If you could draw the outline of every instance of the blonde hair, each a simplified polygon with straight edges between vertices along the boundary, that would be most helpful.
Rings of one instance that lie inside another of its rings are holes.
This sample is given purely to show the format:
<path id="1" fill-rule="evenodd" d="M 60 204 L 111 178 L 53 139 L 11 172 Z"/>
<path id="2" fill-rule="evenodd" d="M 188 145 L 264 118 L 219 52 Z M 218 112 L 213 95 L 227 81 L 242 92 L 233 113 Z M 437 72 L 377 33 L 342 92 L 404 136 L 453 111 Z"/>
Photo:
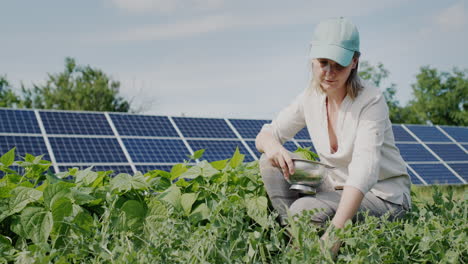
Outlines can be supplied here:
<path id="1" fill-rule="evenodd" d="M 347 93 L 347 95 L 349 95 L 351 99 L 355 99 L 359 94 L 359 93 L 363 88 L 360 77 L 359 78 L 358 71 L 359 61 L 358 61 L 355 68 L 351 70 L 350 74 L 345 84 Z M 312 75 L 309 87 L 310 90 L 315 90 L 320 92 L 324 92 L 318 81 L 313 77 L 312 64 L 313 63 L 310 63 L 310 67 Z M 360 54 L 359 52 L 355 52 L 353 58 L 359 58 Z"/>

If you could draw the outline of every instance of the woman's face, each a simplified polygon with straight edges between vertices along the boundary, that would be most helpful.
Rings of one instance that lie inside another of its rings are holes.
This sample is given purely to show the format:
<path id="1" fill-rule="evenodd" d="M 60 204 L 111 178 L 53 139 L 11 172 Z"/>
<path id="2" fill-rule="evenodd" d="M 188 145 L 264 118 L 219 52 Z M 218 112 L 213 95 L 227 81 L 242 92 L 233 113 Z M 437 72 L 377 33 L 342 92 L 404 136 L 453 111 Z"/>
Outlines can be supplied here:
<path id="1" fill-rule="evenodd" d="M 352 70 L 356 68 L 358 58 L 353 58 L 351 62 L 348 66 L 344 67 L 332 60 L 322 58 L 312 59 L 314 79 L 318 81 L 325 92 L 331 92 L 335 91 L 339 89 L 346 89 L 345 86 L 347 80 Z"/>

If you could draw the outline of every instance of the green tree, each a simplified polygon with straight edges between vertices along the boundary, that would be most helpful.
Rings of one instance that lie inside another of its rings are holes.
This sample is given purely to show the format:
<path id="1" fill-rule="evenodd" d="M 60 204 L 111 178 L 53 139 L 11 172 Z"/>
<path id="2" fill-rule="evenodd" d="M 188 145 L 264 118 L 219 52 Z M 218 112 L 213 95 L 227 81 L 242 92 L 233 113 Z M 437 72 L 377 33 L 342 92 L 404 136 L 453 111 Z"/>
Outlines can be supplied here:
<path id="1" fill-rule="evenodd" d="M 65 58 L 65 70 L 57 74 L 49 74 L 46 84 L 42 85 L 38 85 L 34 84 L 32 89 L 28 89 L 22 86 L 23 98 L 23 105 L 28 108 L 50 109 L 73 110 L 100 111 L 107 111 L 128 112 L 131 104 L 119 95 L 120 82 L 112 80 L 104 73 L 100 70 L 87 66 L 78 66 L 73 58 Z"/>
<path id="2" fill-rule="evenodd" d="M 12 90 L 10 85 L 8 81 L 5 76 L 0 76 L 0 107 L 17 107 L 17 106 L 20 102 L 19 96 Z"/>
<path id="3" fill-rule="evenodd" d="M 418 121 L 411 117 L 411 111 L 409 108 L 400 106 L 400 102 L 396 98 L 396 83 L 392 83 L 387 87 L 385 88 L 383 93 L 388 105 L 389 109 L 390 120 L 394 123 L 408 123 L 411 119 L 411 123 Z M 382 89 L 382 83 L 389 75 L 389 71 L 385 68 L 383 64 L 379 62 L 375 67 L 366 61 L 361 61 L 359 67 L 359 75 L 362 79 L 367 80 L 371 82 L 376 86 Z"/>
<path id="4" fill-rule="evenodd" d="M 409 104 L 416 118 L 421 122 L 442 125 L 447 125 L 468 126 L 468 69 L 462 70 L 454 68 L 452 72 L 439 72 L 437 69 L 426 66 L 420 68 L 420 72 L 416 77 L 416 83 L 412 85 L 413 93 L 415 97 Z"/>

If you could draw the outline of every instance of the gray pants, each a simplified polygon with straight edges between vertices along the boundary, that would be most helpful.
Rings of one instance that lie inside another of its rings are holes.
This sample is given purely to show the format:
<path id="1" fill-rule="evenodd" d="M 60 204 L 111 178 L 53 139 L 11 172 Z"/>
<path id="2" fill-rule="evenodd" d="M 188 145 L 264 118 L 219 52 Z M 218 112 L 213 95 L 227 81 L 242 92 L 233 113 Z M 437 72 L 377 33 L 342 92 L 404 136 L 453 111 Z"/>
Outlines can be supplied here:
<path id="1" fill-rule="evenodd" d="M 325 178 L 322 184 L 318 187 L 316 195 L 304 196 L 301 197 L 296 191 L 289 190 L 290 185 L 284 178 L 283 174 L 280 168 L 272 166 L 271 162 L 263 154 L 260 160 L 260 171 L 266 190 L 274 208 L 279 214 L 282 225 L 287 217 L 289 210 L 292 215 L 298 214 L 305 210 L 309 210 L 318 209 L 318 211 L 312 215 L 312 223 L 323 224 L 328 220 L 331 220 L 336 212 L 342 194 L 342 190 L 335 190 L 328 178 Z M 400 218 L 404 216 L 409 207 L 407 199 L 404 199 L 403 205 L 398 205 L 382 199 L 376 196 L 372 193 L 368 191 L 365 195 L 357 213 L 352 222 L 360 220 L 361 213 L 366 212 L 370 215 L 378 217 L 383 216 L 385 213 L 390 212 L 389 219 L 392 220 Z M 297 154 L 291 153 L 292 158 Z"/>

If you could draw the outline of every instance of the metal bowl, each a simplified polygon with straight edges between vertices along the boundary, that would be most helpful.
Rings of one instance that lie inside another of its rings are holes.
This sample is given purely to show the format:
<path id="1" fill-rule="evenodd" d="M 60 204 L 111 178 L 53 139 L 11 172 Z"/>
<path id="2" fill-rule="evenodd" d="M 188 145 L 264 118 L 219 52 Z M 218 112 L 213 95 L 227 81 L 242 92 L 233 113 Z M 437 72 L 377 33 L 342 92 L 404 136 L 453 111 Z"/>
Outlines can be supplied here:
<path id="1" fill-rule="evenodd" d="M 301 159 L 292 159 L 295 167 L 295 173 L 291 175 L 287 181 L 291 184 L 290 189 L 298 191 L 302 193 L 309 194 L 316 194 L 316 188 L 321 184 L 323 180 L 327 175 L 329 169 L 333 169 L 334 167 L 319 162 Z"/>

